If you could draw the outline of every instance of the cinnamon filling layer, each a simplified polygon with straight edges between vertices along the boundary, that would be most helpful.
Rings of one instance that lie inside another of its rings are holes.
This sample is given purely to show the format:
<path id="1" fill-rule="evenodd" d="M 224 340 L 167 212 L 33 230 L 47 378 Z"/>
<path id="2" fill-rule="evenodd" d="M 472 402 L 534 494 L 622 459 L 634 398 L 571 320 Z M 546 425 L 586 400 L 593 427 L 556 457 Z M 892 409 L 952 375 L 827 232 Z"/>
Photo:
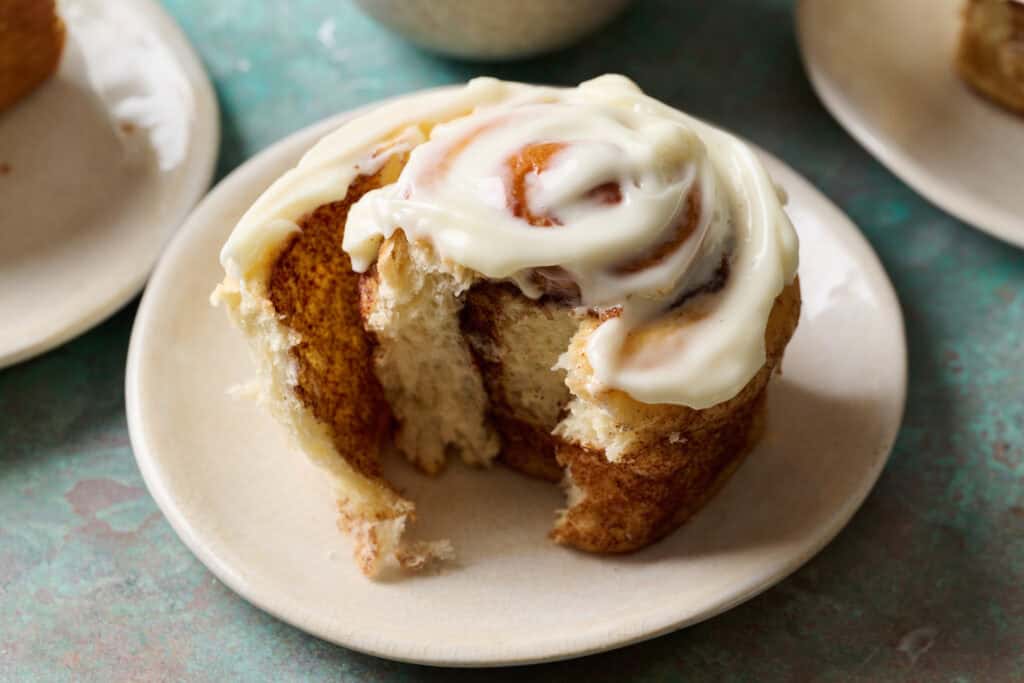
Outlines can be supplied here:
<path id="1" fill-rule="evenodd" d="M 349 258 L 337 245 L 351 205 L 370 189 L 379 186 L 379 178 L 362 176 L 354 182 L 345 199 L 321 207 L 301 220 L 302 230 L 291 237 L 274 262 L 267 287 L 267 295 L 284 325 L 298 333 L 302 339 L 290 350 L 297 363 L 296 395 L 315 416 L 330 428 L 336 448 L 361 472 L 372 477 L 380 476 L 377 452 L 366 450 L 366 444 L 378 444 L 388 428 L 390 413 L 371 364 L 372 342 L 364 332 L 359 307 L 359 275 L 352 270 Z"/>

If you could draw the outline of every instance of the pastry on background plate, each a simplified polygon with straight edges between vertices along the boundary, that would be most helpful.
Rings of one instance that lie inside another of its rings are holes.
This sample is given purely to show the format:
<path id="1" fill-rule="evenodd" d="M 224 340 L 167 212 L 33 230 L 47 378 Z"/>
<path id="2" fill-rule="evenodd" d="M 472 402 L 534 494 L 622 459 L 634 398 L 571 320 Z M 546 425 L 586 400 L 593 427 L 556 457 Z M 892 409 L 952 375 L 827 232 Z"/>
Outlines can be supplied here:
<path id="1" fill-rule="evenodd" d="M 797 238 L 771 180 L 754 152 L 743 142 L 645 95 L 622 76 L 603 76 L 568 90 L 478 78 L 462 87 L 404 97 L 355 118 L 321 141 L 257 200 L 235 228 L 220 256 L 227 275 L 213 295 L 247 337 L 259 365 L 266 404 L 336 484 L 340 526 L 354 538 L 356 562 L 370 576 L 390 562 L 414 569 L 453 552 L 448 541 L 411 542 L 402 538 L 416 508 L 381 475 L 380 459 L 388 442 L 424 473 L 438 473 L 451 456 L 481 467 L 498 461 L 526 474 L 562 483 L 568 497 L 550 535 L 558 543 L 593 552 L 624 552 L 643 548 L 678 527 L 714 495 L 760 438 L 767 387 L 798 321 Z"/>
<path id="2" fill-rule="evenodd" d="M 1024 113 L 1024 0 L 968 0 L 964 13 L 964 20 L 957 57 L 957 66 L 962 76 L 971 86 L 991 99 L 1020 113 Z"/>
<path id="3" fill-rule="evenodd" d="M 27 95 L 53 75 L 59 64 L 65 40 L 65 27 L 57 13 L 54 0 L 3 0 L 0 4 L 0 111 L 6 109 Z"/>

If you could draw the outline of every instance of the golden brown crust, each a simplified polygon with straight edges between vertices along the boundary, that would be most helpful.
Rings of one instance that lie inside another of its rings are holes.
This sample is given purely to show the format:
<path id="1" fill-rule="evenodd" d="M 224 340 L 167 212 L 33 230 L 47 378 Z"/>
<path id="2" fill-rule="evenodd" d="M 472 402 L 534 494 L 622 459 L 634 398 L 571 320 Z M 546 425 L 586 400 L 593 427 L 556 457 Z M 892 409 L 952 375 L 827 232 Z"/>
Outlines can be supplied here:
<path id="1" fill-rule="evenodd" d="M 55 0 L 3 0 L 0 4 L 0 112 L 28 94 L 51 76 L 57 69 L 63 49 L 65 38 L 65 26 L 57 14 Z"/>
<path id="2" fill-rule="evenodd" d="M 660 539 L 681 525 L 714 497 L 757 442 L 763 421 L 765 386 L 753 400 L 737 408 L 725 423 L 678 436 L 678 443 L 668 442 L 656 451 L 636 452 L 617 462 L 609 462 L 603 453 L 564 442 L 557 449 L 558 463 L 567 468 L 567 483 L 576 488 L 582 499 L 566 510 L 550 535 L 556 542 L 591 552 L 620 553 L 640 549 Z"/>
<path id="3" fill-rule="evenodd" d="M 274 262 L 268 284 L 268 295 L 283 324 L 300 335 L 300 342 L 291 350 L 298 367 L 297 397 L 319 420 L 330 426 L 337 451 L 351 464 L 366 476 L 379 477 L 378 457 L 381 440 L 389 426 L 390 412 L 371 364 L 372 342 L 363 330 L 359 308 L 359 274 L 353 271 L 348 255 L 341 249 L 342 233 L 350 205 L 379 183 L 375 177 L 359 177 L 353 184 L 344 200 L 323 206 L 299 221 L 300 228 Z"/>
<path id="4" fill-rule="evenodd" d="M 964 20 L 956 61 L 957 69 L 966 82 L 978 91 L 996 102 L 1020 113 L 1024 113 L 1024 5 L 1010 0 L 970 0 L 964 10 Z"/>
<path id="5" fill-rule="evenodd" d="M 681 525 L 707 502 L 728 479 L 756 443 L 762 430 L 766 387 L 773 373 L 778 371 L 786 345 L 795 330 L 800 310 L 799 282 L 792 283 L 776 300 L 766 330 L 767 359 L 761 370 L 735 398 L 702 411 L 679 406 L 641 404 L 618 391 L 612 397 L 610 409 L 634 422 L 649 422 L 645 429 L 653 437 L 631 448 L 621 459 L 611 463 L 605 453 L 562 440 L 556 448 L 558 463 L 566 468 L 570 504 L 550 535 L 557 542 L 591 552 L 626 552 L 647 546 Z"/>

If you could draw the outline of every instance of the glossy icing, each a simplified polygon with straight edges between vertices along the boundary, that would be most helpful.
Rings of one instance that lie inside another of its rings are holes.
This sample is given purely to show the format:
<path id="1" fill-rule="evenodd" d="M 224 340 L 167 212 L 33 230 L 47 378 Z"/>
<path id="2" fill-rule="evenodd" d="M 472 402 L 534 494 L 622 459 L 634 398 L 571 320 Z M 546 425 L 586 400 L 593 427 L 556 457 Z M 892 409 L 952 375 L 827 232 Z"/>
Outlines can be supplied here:
<path id="1" fill-rule="evenodd" d="M 542 295 L 548 278 L 571 282 L 578 295 L 572 303 L 603 313 L 607 319 L 593 332 L 585 351 L 594 372 L 593 390 L 620 389 L 640 401 L 704 408 L 733 397 L 765 362 L 764 329 L 775 298 L 797 271 L 797 240 L 774 186 L 754 152 L 740 140 L 645 96 L 632 82 L 620 76 L 603 76 L 568 90 L 477 79 L 460 89 L 402 100 L 348 124 L 313 148 L 297 167 L 267 191 L 241 221 L 221 255 L 229 274 L 242 276 L 265 265 L 266 247 L 290 232 L 302 215 L 329 201 L 340 199 L 355 176 L 371 172 L 388 153 L 412 151 L 397 181 L 365 195 L 350 211 L 343 246 L 360 272 L 371 266 L 381 241 L 400 227 L 413 239 L 429 242 L 440 258 L 460 264 L 484 278 L 513 280 L 528 297 Z"/>

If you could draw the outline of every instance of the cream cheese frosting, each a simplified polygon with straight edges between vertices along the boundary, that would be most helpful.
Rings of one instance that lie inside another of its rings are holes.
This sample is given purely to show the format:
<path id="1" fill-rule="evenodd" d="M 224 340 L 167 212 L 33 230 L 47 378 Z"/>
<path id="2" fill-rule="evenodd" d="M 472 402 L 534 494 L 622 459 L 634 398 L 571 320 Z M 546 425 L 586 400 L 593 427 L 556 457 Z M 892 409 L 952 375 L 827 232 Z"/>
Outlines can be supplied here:
<path id="1" fill-rule="evenodd" d="M 59 7 L 69 26 L 69 49 L 81 53 L 82 59 L 73 60 L 68 68 L 83 68 L 95 94 L 104 103 L 103 110 L 110 112 L 112 129 L 123 145 L 129 162 L 144 158 L 150 151 L 160 171 L 169 172 L 180 166 L 187 155 L 190 136 L 197 115 L 193 91 L 186 74 L 160 35 L 140 18 L 138 8 L 132 3 L 118 3 L 101 0 L 60 0 Z M 130 135 L 124 131 L 133 129 L 145 130 L 146 136 Z"/>
<path id="2" fill-rule="evenodd" d="M 797 273 L 797 239 L 773 184 L 754 152 L 739 139 L 656 101 L 624 77 L 608 75 L 567 90 L 476 79 L 463 88 L 400 101 L 347 124 L 317 145 L 248 211 L 225 246 L 220 259 L 231 276 L 259 278 L 267 248 L 295 229 L 299 218 L 320 205 L 343 198 L 352 180 L 382 164 L 381 143 L 386 140 L 388 152 L 411 152 L 397 181 L 366 194 L 350 209 L 342 246 L 360 273 L 370 267 L 382 240 L 400 228 L 412 239 L 429 243 L 441 259 L 459 264 L 485 278 L 512 281 L 528 296 L 541 296 L 548 277 L 571 283 L 578 294 L 573 304 L 602 313 L 603 320 L 586 343 L 586 357 L 594 371 L 592 393 L 618 388 L 639 401 L 705 408 L 734 397 L 765 362 L 764 332 L 775 298 Z"/>

